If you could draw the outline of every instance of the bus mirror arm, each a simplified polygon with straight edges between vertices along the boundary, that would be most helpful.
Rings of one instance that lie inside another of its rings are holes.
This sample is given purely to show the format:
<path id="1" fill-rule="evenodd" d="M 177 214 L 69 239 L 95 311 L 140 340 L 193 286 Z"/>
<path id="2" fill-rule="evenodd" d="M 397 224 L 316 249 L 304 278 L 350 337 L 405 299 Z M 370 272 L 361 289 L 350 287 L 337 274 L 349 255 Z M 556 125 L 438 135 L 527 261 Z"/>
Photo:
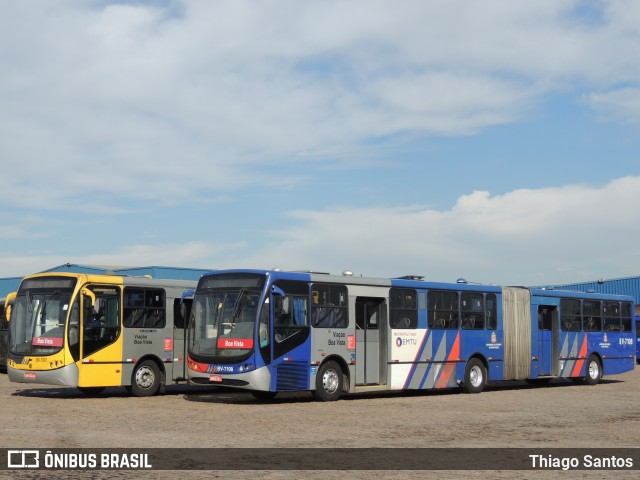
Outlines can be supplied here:
<path id="1" fill-rule="evenodd" d="M 89 298 L 91 307 L 93 308 L 95 306 L 96 302 L 96 298 L 95 294 L 88 289 L 84 287 L 81 291 L 82 295 Z"/>
<path id="2" fill-rule="evenodd" d="M 282 296 L 282 297 L 286 296 L 285 292 L 281 289 L 275 285 L 272 285 L 271 288 L 271 293 L 275 295 Z"/>

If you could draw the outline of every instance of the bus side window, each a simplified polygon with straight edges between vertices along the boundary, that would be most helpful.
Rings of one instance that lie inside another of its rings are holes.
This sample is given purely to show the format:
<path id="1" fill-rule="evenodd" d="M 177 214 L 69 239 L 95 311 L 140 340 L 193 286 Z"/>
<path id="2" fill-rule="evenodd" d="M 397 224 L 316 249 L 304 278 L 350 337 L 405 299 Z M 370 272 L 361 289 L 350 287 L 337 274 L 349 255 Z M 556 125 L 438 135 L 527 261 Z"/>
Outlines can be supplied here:
<path id="1" fill-rule="evenodd" d="M 348 315 L 347 294 L 347 290 L 346 286 L 338 285 L 314 285 L 312 291 L 313 307 L 311 311 L 312 315 L 312 325 L 317 328 L 347 328 L 349 321 Z"/>
<path id="2" fill-rule="evenodd" d="M 485 300 L 486 327 L 487 329 L 492 330 L 497 330 L 497 309 L 496 294 L 487 294 Z"/>
<path id="3" fill-rule="evenodd" d="M 69 317 L 68 336 L 68 341 L 69 347 L 73 360 L 76 361 L 79 359 L 79 349 L 80 345 L 79 341 L 80 335 L 80 330 L 79 301 L 77 298 L 72 305 Z"/>
<path id="4" fill-rule="evenodd" d="M 602 326 L 601 317 L 601 302 L 598 300 L 583 300 L 583 323 L 582 327 L 583 331 L 591 332 L 592 331 L 600 331 Z"/>
<path id="5" fill-rule="evenodd" d="M 563 298 L 561 301 L 561 330 L 567 332 L 581 331 L 582 327 L 581 314 L 581 301 L 577 299 L 569 299 Z"/>
<path id="6" fill-rule="evenodd" d="M 603 306 L 604 322 L 604 331 L 620 331 L 621 327 L 620 311 L 620 307 L 619 302 L 604 302 Z"/>
<path id="7" fill-rule="evenodd" d="M 461 294 L 462 329 L 484 329 L 484 296 L 480 293 L 468 293 L 466 292 Z"/>
<path id="8" fill-rule="evenodd" d="M 442 328 L 447 329 L 458 329 L 458 292 L 442 291 L 429 291 L 427 300 L 428 318 L 428 327 L 438 329 Z"/>
<path id="9" fill-rule="evenodd" d="M 538 316 L 539 328 L 541 330 L 547 330 L 547 331 L 552 329 L 552 309 L 544 307 L 540 309 Z"/>
<path id="10" fill-rule="evenodd" d="M 400 329 L 415 329 L 418 325 L 418 312 L 416 299 L 417 293 L 415 289 L 392 288 L 389 293 L 390 301 L 389 309 L 390 313 L 389 323 L 391 328 Z M 364 318 L 361 318 L 359 327 L 364 329 Z"/>
<path id="11" fill-rule="evenodd" d="M 621 319 L 621 331 L 628 332 L 632 332 L 632 312 L 631 314 L 632 309 L 631 304 L 627 302 L 622 302 Z"/>

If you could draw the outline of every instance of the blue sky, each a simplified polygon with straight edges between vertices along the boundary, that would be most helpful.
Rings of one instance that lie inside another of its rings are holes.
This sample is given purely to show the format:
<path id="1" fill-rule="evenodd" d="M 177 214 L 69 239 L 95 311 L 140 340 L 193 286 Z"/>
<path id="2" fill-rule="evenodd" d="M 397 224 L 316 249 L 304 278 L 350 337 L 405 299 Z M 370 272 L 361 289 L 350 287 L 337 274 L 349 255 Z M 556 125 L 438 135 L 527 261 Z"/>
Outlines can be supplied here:
<path id="1" fill-rule="evenodd" d="M 0 276 L 21 276 L 64 263 L 178 266 L 204 268 L 272 268 L 340 272 L 345 269 L 367 276 L 421 275 L 434 280 L 533 285 L 640 275 L 640 7 L 637 1 L 522 0 L 517 2 L 432 0 L 276 1 L 111 1 L 63 0 L 48 2 L 0 0 L 0 162 Z"/>

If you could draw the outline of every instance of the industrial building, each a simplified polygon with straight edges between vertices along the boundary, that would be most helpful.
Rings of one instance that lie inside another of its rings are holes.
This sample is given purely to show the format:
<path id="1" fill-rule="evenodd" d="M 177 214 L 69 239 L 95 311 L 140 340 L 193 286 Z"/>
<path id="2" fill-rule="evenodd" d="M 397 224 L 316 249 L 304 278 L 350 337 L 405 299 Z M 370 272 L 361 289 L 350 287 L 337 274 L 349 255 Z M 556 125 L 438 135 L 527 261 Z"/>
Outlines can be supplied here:
<path id="1" fill-rule="evenodd" d="M 640 316 L 640 276 L 634 277 L 612 279 L 606 279 L 602 278 L 595 281 L 579 283 L 554 285 L 543 288 L 551 288 L 561 290 L 566 290 L 581 291 L 591 293 L 616 294 L 633 296 L 635 307 L 635 314 Z"/>

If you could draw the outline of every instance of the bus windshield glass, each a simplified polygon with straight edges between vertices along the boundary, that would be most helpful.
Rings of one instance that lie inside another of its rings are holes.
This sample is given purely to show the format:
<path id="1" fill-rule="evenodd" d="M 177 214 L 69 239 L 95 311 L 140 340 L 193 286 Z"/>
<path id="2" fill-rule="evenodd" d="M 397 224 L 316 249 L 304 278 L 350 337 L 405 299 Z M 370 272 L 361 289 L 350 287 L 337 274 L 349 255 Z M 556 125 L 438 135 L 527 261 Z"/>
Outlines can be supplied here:
<path id="1" fill-rule="evenodd" d="M 230 277 L 218 276 L 214 281 L 203 278 L 194 299 L 190 324 L 190 353 L 195 357 L 204 357 L 207 361 L 232 363 L 247 358 L 254 349 L 254 337 L 264 276 L 252 274 L 235 275 Z"/>
<path id="2" fill-rule="evenodd" d="M 64 342 L 64 334 L 67 315 L 70 309 L 70 303 L 76 280 L 68 278 L 50 278 L 43 279 L 35 278 L 23 281 L 18 292 L 12 311 L 10 326 L 10 352 L 19 355 L 45 355 L 52 354 L 62 349 Z"/>

